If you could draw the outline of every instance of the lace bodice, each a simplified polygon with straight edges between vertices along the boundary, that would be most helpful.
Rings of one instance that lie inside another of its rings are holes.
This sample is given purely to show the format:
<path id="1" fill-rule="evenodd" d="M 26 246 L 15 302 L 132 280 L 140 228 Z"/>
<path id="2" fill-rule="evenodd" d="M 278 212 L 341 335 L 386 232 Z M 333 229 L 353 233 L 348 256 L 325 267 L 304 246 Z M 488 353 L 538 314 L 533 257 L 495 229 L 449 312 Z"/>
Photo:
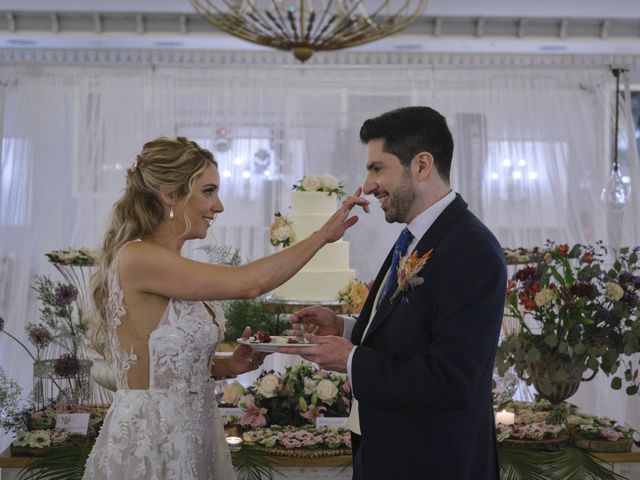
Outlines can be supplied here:
<path id="1" fill-rule="evenodd" d="M 216 404 L 214 384 L 210 377 L 211 360 L 217 344 L 223 335 L 224 319 L 221 309 L 215 303 L 170 299 L 162 317 L 146 338 L 135 329 L 128 317 L 124 295 L 120 285 L 117 271 L 120 255 L 125 245 L 116 256 L 108 273 L 110 295 L 107 304 L 108 324 L 107 335 L 115 369 L 118 388 L 86 465 L 83 480 L 109 480 L 116 479 L 139 480 L 234 480 L 236 476 L 226 442 L 222 419 Z M 147 376 L 144 366 L 148 359 L 148 389 L 129 389 L 129 385 L 140 384 L 139 375 Z M 131 348 L 123 348 L 133 338 Z"/>
<path id="2" fill-rule="evenodd" d="M 198 388 L 209 379 L 213 353 L 218 343 L 224 334 L 224 317 L 222 309 L 214 302 L 186 301 L 170 299 L 163 316 L 155 330 L 150 334 L 148 342 L 148 352 L 136 352 L 132 346 L 128 351 L 122 348 L 118 332 L 127 314 L 123 292 L 120 286 L 117 270 L 120 255 L 126 244 L 115 257 L 108 274 L 110 296 L 107 304 L 108 322 L 107 335 L 115 369 L 118 390 L 128 389 L 128 371 L 137 362 L 140 355 L 149 355 L 149 389 L 164 389 L 175 387 Z"/>

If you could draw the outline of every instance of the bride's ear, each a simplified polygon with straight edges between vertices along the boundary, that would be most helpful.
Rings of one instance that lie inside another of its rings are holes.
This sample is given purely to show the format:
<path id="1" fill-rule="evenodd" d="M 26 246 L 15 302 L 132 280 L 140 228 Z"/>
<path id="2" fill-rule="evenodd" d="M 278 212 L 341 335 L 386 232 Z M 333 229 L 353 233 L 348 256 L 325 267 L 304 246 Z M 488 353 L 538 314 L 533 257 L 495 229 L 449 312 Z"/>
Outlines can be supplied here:
<path id="1" fill-rule="evenodd" d="M 160 186 L 160 199 L 164 205 L 168 208 L 175 207 L 176 203 L 176 197 L 175 192 L 170 190 L 166 186 L 162 185 L 164 186 Z"/>

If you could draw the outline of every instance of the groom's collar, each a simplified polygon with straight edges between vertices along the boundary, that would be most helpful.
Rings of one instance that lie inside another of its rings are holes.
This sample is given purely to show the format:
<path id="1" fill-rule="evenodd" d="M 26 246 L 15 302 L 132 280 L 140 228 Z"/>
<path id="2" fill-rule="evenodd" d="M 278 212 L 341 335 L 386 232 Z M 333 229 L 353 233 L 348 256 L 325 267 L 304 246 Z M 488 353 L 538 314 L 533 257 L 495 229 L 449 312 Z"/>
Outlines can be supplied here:
<path id="1" fill-rule="evenodd" d="M 441 214 L 455 199 L 457 194 L 452 189 L 450 192 L 418 215 L 407 225 L 408 230 L 413 234 L 413 239 L 407 251 L 410 252 L 414 249 L 418 242 Z"/>

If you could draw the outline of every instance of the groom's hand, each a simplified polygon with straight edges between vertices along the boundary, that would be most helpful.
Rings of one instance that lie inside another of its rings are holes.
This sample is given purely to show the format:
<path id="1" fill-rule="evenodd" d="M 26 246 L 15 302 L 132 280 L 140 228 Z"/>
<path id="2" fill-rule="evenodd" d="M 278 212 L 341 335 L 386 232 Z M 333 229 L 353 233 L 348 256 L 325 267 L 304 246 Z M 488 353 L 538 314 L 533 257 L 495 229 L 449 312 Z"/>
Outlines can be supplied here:
<path id="1" fill-rule="evenodd" d="M 333 336 L 319 336 L 311 334 L 305 334 L 305 338 L 314 345 L 303 348 L 292 348 L 282 347 L 275 350 L 280 353 L 295 354 L 302 356 L 306 360 L 316 363 L 323 369 L 339 372 L 346 372 L 348 359 L 353 344 L 343 337 Z"/>
<path id="2" fill-rule="evenodd" d="M 330 310 L 319 306 L 312 306 L 301 309 L 290 316 L 289 320 L 293 326 L 302 325 L 305 332 L 317 335 L 341 335 L 343 330 L 343 320 Z"/>

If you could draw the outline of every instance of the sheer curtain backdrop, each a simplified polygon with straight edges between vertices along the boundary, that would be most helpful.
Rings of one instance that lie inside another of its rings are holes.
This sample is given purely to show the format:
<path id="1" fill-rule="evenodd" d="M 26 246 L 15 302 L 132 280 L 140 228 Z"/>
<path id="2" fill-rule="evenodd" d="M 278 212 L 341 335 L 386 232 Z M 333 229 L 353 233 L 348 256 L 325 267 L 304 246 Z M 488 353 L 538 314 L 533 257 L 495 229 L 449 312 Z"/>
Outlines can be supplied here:
<path id="1" fill-rule="evenodd" d="M 456 141 L 451 183 L 506 247 L 542 245 L 546 239 L 567 243 L 603 241 L 615 246 L 640 243 L 638 160 L 635 148 L 629 149 L 632 199 L 623 215 L 610 216 L 598 198 L 610 171 L 614 81 L 607 63 L 584 66 L 486 60 L 478 57 L 472 66 L 453 55 L 430 65 L 340 65 L 298 66 L 226 64 L 81 64 L 0 63 L 0 315 L 6 320 L 5 328 L 26 342 L 25 325 L 39 318 L 31 283 L 35 274 L 48 273 L 57 278 L 43 254 L 53 249 L 98 246 L 112 205 L 123 187 L 125 171 L 145 142 L 160 135 L 185 135 L 213 151 L 221 165 L 223 212 L 207 239 L 189 248 L 186 255 L 203 258 L 197 246 L 218 242 L 240 248 L 242 257 L 253 259 L 271 252 L 267 231 L 275 211 L 288 211 L 291 186 L 306 173 L 334 173 L 351 192 L 364 180 L 364 149 L 357 138 L 360 125 L 367 118 L 396 107 L 421 104 L 433 106 L 447 117 Z M 351 245 L 351 263 L 361 280 L 371 280 L 401 227 L 387 225 L 375 201 L 372 209 L 347 235 Z M 592 413 L 606 414 L 640 428 L 640 399 L 611 390 L 605 377 L 584 385 L 573 400 Z M 29 392 L 31 387 L 31 361 L 24 352 L 4 335 L 0 335 L 0 365 Z M 630 108 L 623 104 L 621 138 L 633 139 Z M 0 436 L 0 449 L 9 442 Z"/>

